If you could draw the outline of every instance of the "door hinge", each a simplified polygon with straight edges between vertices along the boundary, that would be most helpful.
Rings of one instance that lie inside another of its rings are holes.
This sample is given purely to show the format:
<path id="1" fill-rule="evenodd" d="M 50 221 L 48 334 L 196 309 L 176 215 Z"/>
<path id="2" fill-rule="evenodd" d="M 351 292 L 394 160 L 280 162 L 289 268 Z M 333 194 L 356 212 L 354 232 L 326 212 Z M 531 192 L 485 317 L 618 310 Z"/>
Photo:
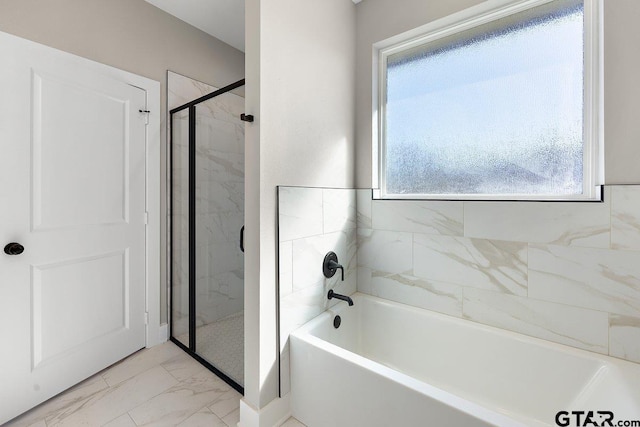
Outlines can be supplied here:
<path id="1" fill-rule="evenodd" d="M 149 118 L 150 110 L 147 110 L 142 108 L 138 110 L 140 113 L 145 114 L 145 124 L 149 125 Z"/>
<path id="2" fill-rule="evenodd" d="M 144 317 L 144 324 L 147 325 L 149 324 L 149 313 L 147 312 L 145 312 Z"/>
<path id="3" fill-rule="evenodd" d="M 149 221 L 149 214 L 150 213 L 146 212 L 144 214 L 144 224 L 147 225 L 148 225 Z"/>

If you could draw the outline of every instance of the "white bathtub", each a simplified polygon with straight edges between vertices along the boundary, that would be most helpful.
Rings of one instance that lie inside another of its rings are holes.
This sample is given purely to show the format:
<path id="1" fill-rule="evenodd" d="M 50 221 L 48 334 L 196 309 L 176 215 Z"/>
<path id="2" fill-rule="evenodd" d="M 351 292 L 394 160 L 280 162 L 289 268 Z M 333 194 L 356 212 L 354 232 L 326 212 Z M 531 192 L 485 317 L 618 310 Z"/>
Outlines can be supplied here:
<path id="1" fill-rule="evenodd" d="M 596 411 L 612 411 L 615 417 L 613 426 L 619 420 L 640 420 L 640 365 L 596 354 L 361 294 L 355 294 L 353 307 L 341 304 L 310 321 L 291 335 L 291 403 L 293 416 L 310 427 L 396 427 L 415 426 L 458 427 L 495 425 L 500 426 L 555 426 L 557 411 L 594 411 L 593 420 L 599 423 L 608 415 L 599 415 Z M 341 315 L 342 325 L 337 330 L 332 326 L 335 314 Z M 563 422 L 570 418 L 570 413 L 558 419 Z M 574 417 L 569 425 L 577 425 Z"/>

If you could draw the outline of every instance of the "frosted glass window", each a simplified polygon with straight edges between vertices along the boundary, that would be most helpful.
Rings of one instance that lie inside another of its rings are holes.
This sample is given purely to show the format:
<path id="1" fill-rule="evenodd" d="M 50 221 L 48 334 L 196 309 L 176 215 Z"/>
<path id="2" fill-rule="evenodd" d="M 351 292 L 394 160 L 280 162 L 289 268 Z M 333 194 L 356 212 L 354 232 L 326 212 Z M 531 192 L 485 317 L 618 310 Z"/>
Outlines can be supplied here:
<path id="1" fill-rule="evenodd" d="M 386 91 L 384 101 L 382 159 L 383 191 L 387 198 L 396 195 L 426 195 L 459 198 L 482 195 L 514 198 L 535 196 L 565 198 L 583 195 L 585 183 L 584 101 L 584 6 L 582 1 L 557 0 L 448 36 L 386 55 Z"/>

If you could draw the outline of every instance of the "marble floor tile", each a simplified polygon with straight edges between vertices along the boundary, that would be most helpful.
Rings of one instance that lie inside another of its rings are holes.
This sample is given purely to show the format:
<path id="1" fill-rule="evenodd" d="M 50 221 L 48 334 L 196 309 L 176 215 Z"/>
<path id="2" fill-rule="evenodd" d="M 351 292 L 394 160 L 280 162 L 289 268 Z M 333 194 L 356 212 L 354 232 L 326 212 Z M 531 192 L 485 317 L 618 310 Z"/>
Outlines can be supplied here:
<path id="1" fill-rule="evenodd" d="M 227 427 L 227 425 L 217 416 L 205 407 L 182 422 L 177 427 Z"/>
<path id="2" fill-rule="evenodd" d="M 179 382 L 160 366 L 156 366 L 114 386 L 100 392 L 95 395 L 74 412 L 60 418 L 47 419 L 47 426 L 72 427 L 102 425 L 131 410 L 166 390 L 176 385 Z"/>
<path id="3" fill-rule="evenodd" d="M 5 427 L 23 427 L 40 426 L 46 419 L 50 420 L 63 417 L 76 411 L 84 405 L 89 400 L 102 391 L 108 389 L 108 386 L 99 373 L 73 387 L 56 397 L 45 402 L 6 424 Z"/>
<path id="4" fill-rule="evenodd" d="M 159 364 L 185 353 L 172 343 L 167 342 L 160 345 L 140 351 L 132 355 L 103 372 L 102 376 L 109 386 L 114 386 L 143 372 Z"/>
<path id="5" fill-rule="evenodd" d="M 102 427 L 137 427 L 133 420 L 131 418 L 128 414 L 124 414 L 119 417 L 103 425 L 105 426 Z"/>
<path id="6" fill-rule="evenodd" d="M 230 389 L 228 385 L 207 370 L 203 370 L 144 402 L 128 413 L 138 426 L 152 425 L 157 426 L 176 426 L 206 406 L 211 404 L 224 393 Z"/>
<path id="7" fill-rule="evenodd" d="M 144 425 L 164 426 L 198 426 L 225 427 L 239 416 L 239 401 L 242 396 L 172 343 L 168 342 L 150 349 L 145 349 L 112 366 L 9 422 L 2 427 L 26 427 L 79 426 L 99 427 L 136 427 Z M 107 378 L 114 384 L 109 385 Z"/>
<path id="8" fill-rule="evenodd" d="M 239 403 L 242 395 L 235 390 L 231 389 L 219 397 L 209 408 L 214 414 L 221 418 L 226 416 L 235 410 L 239 408 Z"/>
<path id="9" fill-rule="evenodd" d="M 47 427 L 44 419 L 34 419 L 32 418 L 28 420 L 24 419 L 21 419 L 23 417 L 18 417 L 19 419 L 15 419 L 3 425 L 3 427 L 15 427 L 19 426 L 30 427 Z"/>
<path id="10" fill-rule="evenodd" d="M 206 369 L 203 365 L 198 362 L 192 357 L 185 352 L 176 356 L 160 365 L 175 378 L 179 381 L 185 380 L 202 370 Z"/>
<path id="11" fill-rule="evenodd" d="M 104 385 L 104 387 L 109 387 L 102 377 L 104 370 L 83 381 L 73 386 L 66 391 L 65 390 L 65 394 L 74 392 L 81 389 L 85 389 L 90 386 L 96 386 L 97 384 Z"/>
<path id="12" fill-rule="evenodd" d="M 240 413 L 239 409 L 236 409 L 229 414 L 223 418 L 224 423 L 229 427 L 236 427 L 240 419 Z"/>
<path id="13" fill-rule="evenodd" d="M 12 427 L 18 425 L 23 425 L 29 427 L 47 427 L 47 423 L 43 420 L 37 420 L 39 421 L 35 421 L 32 423 L 24 424 L 20 423 L 14 424 L 13 422 L 5 424 L 3 424 L 3 427 L 7 427 L 11 426 Z"/>
<path id="14" fill-rule="evenodd" d="M 284 422 L 281 426 L 282 427 L 306 427 L 306 426 L 296 419 L 292 417 L 289 418 L 289 419 Z"/>

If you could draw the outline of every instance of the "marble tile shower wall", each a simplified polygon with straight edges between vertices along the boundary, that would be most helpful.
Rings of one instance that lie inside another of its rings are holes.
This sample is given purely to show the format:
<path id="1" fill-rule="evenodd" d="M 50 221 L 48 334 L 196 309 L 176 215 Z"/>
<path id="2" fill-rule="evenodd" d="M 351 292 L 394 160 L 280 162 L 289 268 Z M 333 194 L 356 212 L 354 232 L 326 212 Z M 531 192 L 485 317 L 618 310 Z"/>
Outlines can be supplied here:
<path id="1" fill-rule="evenodd" d="M 239 248 L 239 235 L 244 219 L 244 125 L 238 118 L 244 111 L 244 98 L 229 93 L 200 104 L 196 108 L 196 207 L 196 279 L 197 299 L 196 320 L 198 325 L 210 323 L 243 310 L 244 284 L 243 255 Z M 188 331 L 188 256 L 188 174 L 188 114 L 183 114 L 180 121 L 174 121 L 173 185 L 174 247 L 180 249 L 173 254 L 172 277 L 174 289 L 174 336 Z M 175 73 L 168 72 L 168 110 L 215 91 L 217 88 Z"/>
<path id="2" fill-rule="evenodd" d="M 349 189 L 334 189 L 287 187 L 279 187 L 279 263 L 281 386 L 283 395 L 289 391 L 289 351 L 288 340 L 290 332 L 334 305 L 345 302 L 327 300 L 327 292 L 332 288 L 338 293 L 350 295 L 356 292 L 356 191 Z M 340 281 L 340 270 L 330 279 L 325 278 L 322 272 L 322 264 L 325 254 L 330 251 L 334 251 L 345 270 L 345 281 Z"/>
<path id="3" fill-rule="evenodd" d="M 604 192 L 604 203 L 407 201 L 371 200 L 371 190 L 357 190 L 358 291 L 391 300 L 595 352 L 640 363 L 640 186 L 606 186 Z"/>
<path id="4" fill-rule="evenodd" d="M 197 106 L 196 129 L 196 244 L 196 324 L 208 324 L 242 311 L 244 306 L 244 258 L 239 246 L 240 231 L 244 221 L 244 127 L 239 118 L 244 110 L 244 99 L 234 94 L 226 94 L 207 101 Z"/>

